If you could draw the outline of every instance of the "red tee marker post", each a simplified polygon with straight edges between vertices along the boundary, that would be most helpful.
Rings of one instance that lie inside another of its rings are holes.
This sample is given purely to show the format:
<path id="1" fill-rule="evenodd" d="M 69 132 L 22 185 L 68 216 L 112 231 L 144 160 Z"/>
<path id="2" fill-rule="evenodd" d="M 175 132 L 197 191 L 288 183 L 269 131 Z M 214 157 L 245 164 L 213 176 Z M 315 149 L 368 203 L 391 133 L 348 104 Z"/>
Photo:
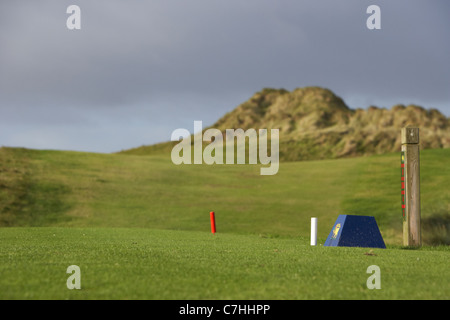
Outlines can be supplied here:
<path id="1" fill-rule="evenodd" d="M 421 246 L 421 216 L 420 193 L 420 168 L 419 145 L 419 128 L 408 127 L 401 130 L 401 166 L 402 172 L 401 181 L 402 187 L 401 191 L 402 201 L 403 227 L 403 246 Z"/>
<path id="2" fill-rule="evenodd" d="M 211 232 L 213 233 L 213 236 L 216 232 L 215 218 L 215 214 L 212 210 L 210 213 L 211 228 Z"/>

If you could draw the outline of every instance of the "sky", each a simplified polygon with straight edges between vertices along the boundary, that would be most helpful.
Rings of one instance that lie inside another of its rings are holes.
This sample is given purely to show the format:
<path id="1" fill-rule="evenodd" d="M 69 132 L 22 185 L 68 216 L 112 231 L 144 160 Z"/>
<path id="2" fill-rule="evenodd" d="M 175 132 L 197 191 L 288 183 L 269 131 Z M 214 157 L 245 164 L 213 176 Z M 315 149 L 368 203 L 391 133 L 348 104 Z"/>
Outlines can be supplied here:
<path id="1" fill-rule="evenodd" d="M 396 104 L 414 104 L 437 109 L 450 117 L 450 0 L 398 0 L 392 1 L 334 0 L 23 0 L 1 0 L 0 5 L 0 146 L 82 151 L 107 153 L 170 140 L 172 131 L 183 127 L 192 132 L 194 120 L 202 120 L 205 128 L 265 87 L 293 90 L 299 87 L 318 86 L 330 89 L 353 109 L 374 106 L 389 108 Z M 368 29 L 366 23 L 371 14 L 366 12 L 369 5 L 379 5 L 381 29 Z M 66 23 L 71 14 L 66 12 L 68 7 L 75 4 L 80 8 L 80 30 L 70 30 Z"/>

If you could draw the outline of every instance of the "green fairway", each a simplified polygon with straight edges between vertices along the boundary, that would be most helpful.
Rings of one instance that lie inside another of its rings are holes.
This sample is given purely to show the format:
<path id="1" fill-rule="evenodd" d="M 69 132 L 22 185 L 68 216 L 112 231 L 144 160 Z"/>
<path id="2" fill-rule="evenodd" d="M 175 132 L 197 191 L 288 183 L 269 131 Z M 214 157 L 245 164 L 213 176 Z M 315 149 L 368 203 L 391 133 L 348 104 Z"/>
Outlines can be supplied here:
<path id="1" fill-rule="evenodd" d="M 424 150 L 421 154 L 421 189 L 424 247 L 417 250 L 408 250 L 401 247 L 400 168 L 399 154 L 346 159 L 281 163 L 279 173 L 273 176 L 261 176 L 257 165 L 174 165 L 167 156 L 144 156 L 0 148 L 0 264 L 0 299 L 319 299 L 446 299 L 450 298 L 448 268 L 449 246 L 429 246 L 430 240 L 446 243 L 450 190 L 445 186 L 450 177 L 450 149 Z M 346 248 L 329 248 L 321 246 L 339 214 L 371 215 L 375 217 L 388 249 Z M 81 268 L 82 290 L 68 290 L 66 268 L 76 264 Z M 382 290 L 369 290 L 366 286 L 367 268 L 371 265 L 380 266 Z M 319 247 L 309 247 L 310 219 L 318 216 Z M 216 211 L 217 235 L 210 234 L 209 211 Z"/>
<path id="2" fill-rule="evenodd" d="M 0 267 L 0 299 L 7 299 L 342 299 L 448 299 L 450 295 L 450 275 L 446 271 L 448 267 L 449 247 L 424 248 L 417 250 L 407 250 L 396 247 L 385 249 L 311 247 L 306 237 L 267 238 L 253 235 L 220 234 L 214 235 L 204 232 L 117 228 L 7 228 L 0 231 Z M 69 290 L 66 286 L 67 275 L 66 270 L 69 265 L 79 265 L 81 276 L 81 290 Z M 367 289 L 366 282 L 370 275 L 366 271 L 370 265 L 377 265 L 380 269 L 381 289 Z"/>
<path id="3" fill-rule="evenodd" d="M 279 173 L 273 176 L 261 176 L 257 165 L 175 165 L 170 161 L 170 157 L 49 151 L 0 148 L 0 185 L 0 225 L 5 226 L 121 227 L 143 227 L 155 229 L 192 230 L 208 231 L 209 211 L 216 211 L 218 232 L 276 235 L 305 236 L 309 234 L 310 217 L 318 217 L 318 236 L 325 239 L 339 214 L 371 215 L 375 217 L 386 242 L 393 244 L 401 244 L 402 220 L 400 202 L 400 160 L 398 154 L 348 159 L 281 163 Z M 424 150 L 421 154 L 421 182 L 422 218 L 448 214 L 450 199 L 450 189 L 442 187 L 450 180 L 450 149 Z M 428 230 L 424 230 L 424 239 L 429 238 Z"/>
<path id="4" fill-rule="evenodd" d="M 7 226 L 119 227 L 143 227 L 155 229 L 194 230 L 207 230 L 209 211 L 215 211 L 218 231 L 223 232 L 302 236 L 308 236 L 310 217 L 314 216 L 319 218 L 319 237 L 326 237 L 338 214 L 371 215 L 375 217 L 386 243 L 401 244 L 402 222 L 400 204 L 400 162 L 398 154 L 348 159 L 281 163 L 279 173 L 273 176 L 261 176 L 257 165 L 174 165 L 168 157 L 50 151 L 0 148 L 0 185 L 0 225 Z M 436 149 L 422 151 L 421 171 L 422 215 L 425 219 L 441 212 L 447 213 L 450 200 L 450 189 L 441 187 L 450 179 L 450 149 Z M 428 237 L 427 230 L 424 230 L 424 239 Z"/>

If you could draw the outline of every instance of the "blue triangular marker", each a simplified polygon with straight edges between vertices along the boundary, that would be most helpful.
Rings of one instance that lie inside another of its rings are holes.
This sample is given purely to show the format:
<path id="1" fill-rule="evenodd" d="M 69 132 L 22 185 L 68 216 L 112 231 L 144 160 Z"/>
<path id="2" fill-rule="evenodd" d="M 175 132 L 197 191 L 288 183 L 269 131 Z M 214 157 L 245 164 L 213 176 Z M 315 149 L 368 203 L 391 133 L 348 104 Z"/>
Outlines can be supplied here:
<path id="1" fill-rule="evenodd" d="M 382 237 L 374 217 L 370 216 L 344 215 L 339 215 L 332 229 L 325 242 L 324 246 L 333 246 L 356 247 L 386 248 L 385 244 Z"/>

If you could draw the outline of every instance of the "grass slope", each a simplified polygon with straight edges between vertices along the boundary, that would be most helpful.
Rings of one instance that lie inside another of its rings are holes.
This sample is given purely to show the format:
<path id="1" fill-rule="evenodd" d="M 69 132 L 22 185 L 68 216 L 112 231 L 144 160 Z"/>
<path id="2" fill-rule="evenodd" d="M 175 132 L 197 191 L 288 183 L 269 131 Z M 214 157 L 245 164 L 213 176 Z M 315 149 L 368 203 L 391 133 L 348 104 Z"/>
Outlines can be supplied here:
<path id="1" fill-rule="evenodd" d="M 1 148 L 0 153 L 0 195 L 1 199 L 0 222 L 3 226 L 59 226 L 82 227 L 143 227 L 157 229 L 192 230 L 209 230 L 209 211 L 215 211 L 218 231 L 225 232 L 275 235 L 305 236 L 309 234 L 310 217 L 315 216 L 319 218 L 319 237 L 326 237 L 338 214 L 355 214 L 375 216 L 386 242 L 400 244 L 402 223 L 400 204 L 400 170 L 398 154 L 347 159 L 280 163 L 279 173 L 273 176 L 261 176 L 257 165 L 174 165 L 168 157 L 30 150 Z M 421 154 L 421 186 L 422 214 L 425 219 L 442 213 L 448 215 L 450 199 L 450 189 L 443 187 L 450 178 L 450 149 L 424 150 Z M 428 238 L 426 229 L 423 237 Z"/>
<path id="2" fill-rule="evenodd" d="M 348 159 L 281 163 L 279 173 L 274 176 L 260 176 L 259 166 L 247 165 L 173 165 L 168 157 L 154 156 L 141 156 L 0 148 L 0 224 L 10 228 L 0 228 L 0 299 L 449 299 L 448 246 L 426 246 L 417 250 L 407 250 L 401 247 L 400 170 L 398 154 Z M 421 154 L 421 192 L 424 238 L 431 239 L 437 232 L 424 227 L 429 220 L 448 237 L 448 210 L 450 191 L 446 186 L 450 176 L 450 149 L 424 150 Z M 383 250 L 370 250 L 363 248 L 343 248 L 309 247 L 310 216 L 319 217 L 319 244 L 323 243 L 337 216 L 342 213 L 374 215 L 389 249 Z M 82 290 L 68 290 L 66 268 L 74 264 L 81 268 Z M 382 290 L 370 290 L 366 288 L 367 268 L 376 264 L 381 270 Z M 215 210 L 218 233 L 214 237 L 209 231 L 209 213 Z"/>
<path id="3" fill-rule="evenodd" d="M 430 247 L 417 250 L 406 250 L 392 246 L 388 249 L 310 247 L 307 238 L 300 237 L 274 238 L 226 233 L 213 235 L 207 232 L 118 228 L 3 228 L 0 233 L 0 299 L 287 299 L 450 299 L 450 275 L 445 271 L 448 267 L 449 247 Z M 79 265 L 81 274 L 81 290 L 68 290 L 65 283 L 70 275 L 65 272 L 70 265 Z M 366 269 L 373 264 L 380 267 L 381 290 L 369 290 L 365 284 L 370 275 Z"/>

